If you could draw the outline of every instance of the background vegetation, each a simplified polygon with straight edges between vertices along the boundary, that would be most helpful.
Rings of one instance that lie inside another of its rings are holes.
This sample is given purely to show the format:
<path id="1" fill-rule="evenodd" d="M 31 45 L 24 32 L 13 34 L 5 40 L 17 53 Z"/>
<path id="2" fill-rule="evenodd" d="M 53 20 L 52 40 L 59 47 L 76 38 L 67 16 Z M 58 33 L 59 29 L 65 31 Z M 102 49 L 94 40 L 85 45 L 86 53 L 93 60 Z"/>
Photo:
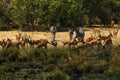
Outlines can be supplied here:
<path id="1" fill-rule="evenodd" d="M 78 49 L 70 48 L 72 49 L 64 48 L 55 48 L 57 49 L 50 48 L 46 50 L 44 49 L 31 49 L 26 48 L 18 50 L 16 49 L 0 50 L 0 80 L 4 80 L 29 79 L 52 80 L 119 80 L 120 78 L 120 47 L 111 47 L 109 48 L 104 49 L 106 50 L 96 49 L 92 49 L 88 48 L 84 49 L 79 49 L 79 53 L 78 54 Z M 120 1 L 118 0 L 0 0 L 0 30 L 11 30 L 15 29 L 26 30 L 48 30 L 51 25 L 55 25 L 56 26 L 60 29 L 61 28 L 73 27 L 82 26 L 87 26 L 92 27 L 94 23 L 95 24 L 107 26 L 112 26 L 112 21 L 113 21 L 118 24 L 120 19 Z"/>
<path id="2" fill-rule="evenodd" d="M 105 26 L 110 26 L 112 19 L 115 23 L 119 23 L 120 21 L 120 1 L 118 0 L 0 0 L 0 29 L 3 30 L 19 29 L 26 30 L 44 30 L 48 29 L 51 25 L 54 25 L 61 28 L 71 27 L 82 26 L 87 26 L 91 27 L 94 24 L 101 24 Z"/>
<path id="3" fill-rule="evenodd" d="M 95 48 L 91 50 L 91 48 L 80 49 L 70 48 L 71 49 L 65 48 L 50 48 L 46 50 L 44 49 L 38 49 L 26 48 L 18 50 L 19 49 L 14 49 L 12 48 L 5 51 L 4 50 L 0 50 L 0 79 L 2 80 L 6 79 L 7 80 L 13 80 L 20 79 L 22 80 L 27 79 L 31 80 L 35 79 L 46 80 L 118 80 L 120 79 L 119 75 L 120 77 L 120 47 L 108 47 L 110 48 L 101 49 Z M 78 52 L 79 49 L 79 54 Z"/>

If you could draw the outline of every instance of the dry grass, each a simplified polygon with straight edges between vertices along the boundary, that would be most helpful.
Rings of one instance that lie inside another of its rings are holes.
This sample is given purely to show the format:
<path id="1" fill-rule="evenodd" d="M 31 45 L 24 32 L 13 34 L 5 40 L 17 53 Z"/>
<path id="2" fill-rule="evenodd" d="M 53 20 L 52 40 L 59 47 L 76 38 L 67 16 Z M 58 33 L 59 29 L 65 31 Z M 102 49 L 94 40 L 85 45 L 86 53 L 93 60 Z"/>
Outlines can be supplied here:
<path id="1" fill-rule="evenodd" d="M 26 34 L 32 36 L 33 39 L 37 40 L 43 38 L 47 38 L 49 41 L 51 37 L 51 33 L 49 32 L 40 32 L 34 31 L 36 32 L 22 32 L 22 35 Z M 2 38 L 6 38 L 4 39 L 9 38 L 14 40 L 15 39 L 15 35 L 19 34 L 18 33 L 18 31 L 0 31 L 0 41 Z M 68 32 L 57 32 L 56 36 L 56 40 L 58 40 L 58 45 L 62 45 L 62 41 L 65 40 L 69 39 L 69 37 Z M 112 38 L 114 46 L 115 45 L 120 44 L 119 39 L 120 41 L 120 32 L 119 30 L 117 37 L 118 38 Z M 85 39 L 91 36 L 92 32 L 91 29 L 87 29 L 87 31 L 85 31 Z M 101 34 L 103 35 L 107 35 L 108 33 L 108 29 L 102 29 Z M 112 29 L 109 30 L 112 31 Z M 75 32 L 74 35 L 75 37 Z"/>

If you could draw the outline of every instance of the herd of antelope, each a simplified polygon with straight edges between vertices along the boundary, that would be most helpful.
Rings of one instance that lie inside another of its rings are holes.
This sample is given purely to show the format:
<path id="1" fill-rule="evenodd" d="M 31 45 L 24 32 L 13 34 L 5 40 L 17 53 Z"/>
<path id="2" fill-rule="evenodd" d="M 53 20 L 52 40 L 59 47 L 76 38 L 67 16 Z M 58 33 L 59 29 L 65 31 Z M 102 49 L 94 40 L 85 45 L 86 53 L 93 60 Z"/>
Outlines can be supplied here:
<path id="1" fill-rule="evenodd" d="M 23 37 L 21 33 L 17 33 L 19 34 L 15 36 L 15 40 L 9 39 L 10 38 L 0 40 L 0 45 L 1 45 L 3 49 L 7 49 L 11 47 L 14 47 L 18 49 L 21 47 L 29 46 L 34 47 L 36 44 L 37 49 L 38 48 L 42 47 L 47 48 L 47 44 L 49 44 L 53 46 L 57 46 L 57 42 L 50 42 L 46 39 L 45 38 L 37 40 L 33 40 L 31 36 L 29 35 L 30 36 L 26 35 L 23 35 Z"/>
<path id="2" fill-rule="evenodd" d="M 81 48 L 90 47 L 94 48 L 95 47 L 99 47 L 97 48 L 101 47 L 104 48 L 112 45 L 113 41 L 112 42 L 112 37 L 117 38 L 117 35 L 119 31 L 118 29 L 111 30 L 113 31 L 108 30 L 108 34 L 106 35 L 101 35 L 101 30 L 102 32 L 101 28 L 95 28 L 93 29 L 92 30 L 92 35 L 85 40 L 84 41 L 84 42 L 79 41 L 75 39 L 71 40 L 64 40 L 63 42 L 64 46 L 67 45 L 70 47 L 73 45 L 74 46 L 77 48 Z M 120 47 L 120 44 L 119 45 Z"/>
<path id="3" fill-rule="evenodd" d="M 119 31 L 120 30 L 116 29 L 112 30 L 113 31 L 108 30 L 108 34 L 106 35 L 101 35 L 101 30 L 102 32 L 101 28 L 94 28 L 93 30 L 92 28 L 92 33 L 93 31 L 92 35 L 82 42 L 74 38 L 74 39 L 71 40 L 67 39 L 69 40 L 64 40 L 62 41 L 63 45 L 64 46 L 68 46 L 70 48 L 72 46 L 76 47 L 74 48 L 78 48 L 93 47 L 91 48 L 95 47 L 99 47 L 102 46 L 104 48 L 108 46 L 112 45 L 112 37 L 115 37 L 116 38 Z M 33 38 L 29 35 L 22 35 L 22 32 L 17 32 L 19 33 L 15 36 L 15 40 L 9 39 L 10 38 L 5 39 L 1 39 L 0 41 L 0 45 L 1 45 L 3 49 L 7 49 L 11 47 L 14 47 L 18 49 L 21 47 L 24 47 L 29 46 L 35 48 L 39 48 L 43 47 L 45 48 L 49 47 L 46 45 L 49 44 L 55 47 L 57 47 L 57 43 L 58 43 L 57 41 L 51 42 L 47 39 L 45 38 L 40 39 L 36 40 L 32 39 Z"/>

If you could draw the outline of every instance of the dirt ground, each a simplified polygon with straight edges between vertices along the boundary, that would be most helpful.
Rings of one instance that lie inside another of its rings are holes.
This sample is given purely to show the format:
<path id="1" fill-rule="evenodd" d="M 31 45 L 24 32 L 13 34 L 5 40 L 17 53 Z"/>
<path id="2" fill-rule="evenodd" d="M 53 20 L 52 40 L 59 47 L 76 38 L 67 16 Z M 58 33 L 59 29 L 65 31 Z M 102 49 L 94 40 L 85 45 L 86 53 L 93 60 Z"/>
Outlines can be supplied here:
<path id="1" fill-rule="evenodd" d="M 26 34 L 31 36 L 33 40 L 34 39 L 37 40 L 43 38 L 47 38 L 50 42 L 51 37 L 51 33 L 49 32 L 39 32 L 36 31 L 32 32 L 22 32 L 22 35 L 25 35 Z M 19 34 L 18 33 L 18 31 L 0 31 L 0 40 L 9 38 L 15 40 L 15 35 Z M 58 45 L 61 45 L 63 40 L 68 40 L 69 38 L 68 32 L 57 32 L 56 35 L 56 40 L 58 41 Z M 120 29 L 117 36 L 117 38 L 112 37 L 114 38 L 112 38 L 114 46 L 115 45 L 116 45 L 120 44 Z M 85 39 L 91 36 L 92 32 L 92 30 L 90 29 L 86 31 L 85 32 Z M 108 35 L 108 30 L 104 29 L 102 29 L 101 32 L 102 35 Z M 75 32 L 74 35 L 72 36 L 75 36 Z M 112 31 L 112 30 L 113 29 L 109 30 Z"/>

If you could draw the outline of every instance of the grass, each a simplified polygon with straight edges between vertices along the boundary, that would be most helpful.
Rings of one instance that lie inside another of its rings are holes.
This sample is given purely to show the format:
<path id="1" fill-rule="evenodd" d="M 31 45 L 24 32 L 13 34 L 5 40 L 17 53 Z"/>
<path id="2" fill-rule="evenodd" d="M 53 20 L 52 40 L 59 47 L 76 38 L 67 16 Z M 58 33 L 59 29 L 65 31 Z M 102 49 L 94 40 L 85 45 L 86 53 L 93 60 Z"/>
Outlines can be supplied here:
<path id="1" fill-rule="evenodd" d="M 120 47 L 116 47 L 112 46 L 114 47 L 106 48 L 105 50 L 94 48 L 96 49 L 85 48 L 87 49 L 79 49 L 79 53 L 78 54 L 78 49 L 72 48 L 71 49 L 65 48 L 48 48 L 47 50 L 45 49 L 38 49 L 28 48 L 17 50 L 19 49 L 9 49 L 5 51 L 4 50 L 0 50 L 0 80 L 6 79 L 9 80 L 20 79 L 22 80 L 27 79 L 31 80 L 35 79 L 44 80 L 105 80 L 107 79 L 114 80 L 112 79 L 119 80 L 120 78 L 119 79 L 120 73 Z"/>

